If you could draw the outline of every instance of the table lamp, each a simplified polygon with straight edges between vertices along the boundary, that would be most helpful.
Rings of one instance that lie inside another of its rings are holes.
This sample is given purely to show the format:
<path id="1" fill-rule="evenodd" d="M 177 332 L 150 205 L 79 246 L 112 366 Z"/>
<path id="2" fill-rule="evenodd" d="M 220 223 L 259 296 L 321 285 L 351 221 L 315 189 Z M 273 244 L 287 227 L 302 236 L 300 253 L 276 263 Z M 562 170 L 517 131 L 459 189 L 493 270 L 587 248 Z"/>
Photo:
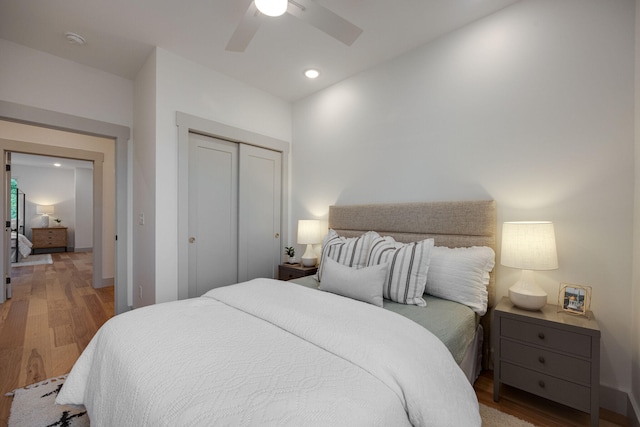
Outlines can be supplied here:
<path id="1" fill-rule="evenodd" d="M 527 222 L 504 222 L 502 230 L 501 264 L 507 267 L 522 269 L 521 277 L 508 291 L 511 302 L 516 306 L 523 309 L 535 311 L 541 309 L 547 303 L 547 295 L 544 291 L 534 280 L 533 270 L 553 270 L 558 268 L 557 254 L 553 222 L 544 221 L 529 221 Z"/>
<path id="2" fill-rule="evenodd" d="M 320 222 L 317 220 L 298 220 L 298 229 L 297 240 L 298 244 L 307 244 L 306 249 L 301 258 L 302 265 L 306 267 L 312 267 L 316 265 L 317 261 L 317 256 L 313 250 L 312 245 L 315 244 L 321 243 L 320 228 Z"/>
<path id="3" fill-rule="evenodd" d="M 37 214 L 43 215 L 41 216 L 41 220 L 40 227 L 43 228 L 48 228 L 49 226 L 49 215 L 52 215 L 54 212 L 54 206 L 52 205 L 37 205 L 36 210 Z"/>

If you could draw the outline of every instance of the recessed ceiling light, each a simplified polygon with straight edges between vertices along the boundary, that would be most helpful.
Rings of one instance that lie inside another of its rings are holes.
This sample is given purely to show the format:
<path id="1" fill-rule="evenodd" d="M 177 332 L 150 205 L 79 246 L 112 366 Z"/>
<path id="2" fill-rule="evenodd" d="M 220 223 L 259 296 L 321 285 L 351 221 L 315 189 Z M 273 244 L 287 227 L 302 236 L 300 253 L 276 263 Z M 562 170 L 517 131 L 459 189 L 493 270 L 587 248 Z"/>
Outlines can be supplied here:
<path id="1" fill-rule="evenodd" d="M 53 165 L 56 167 L 61 167 L 61 164 L 59 163 L 54 163 Z"/>
<path id="2" fill-rule="evenodd" d="M 319 72 L 317 69 L 307 69 L 304 73 L 305 76 L 310 79 L 314 79 L 318 77 L 320 73 Z"/>
<path id="3" fill-rule="evenodd" d="M 65 34 L 65 38 L 69 44 L 82 45 L 86 44 L 86 40 L 81 36 L 75 33 L 70 32 L 66 32 Z"/>

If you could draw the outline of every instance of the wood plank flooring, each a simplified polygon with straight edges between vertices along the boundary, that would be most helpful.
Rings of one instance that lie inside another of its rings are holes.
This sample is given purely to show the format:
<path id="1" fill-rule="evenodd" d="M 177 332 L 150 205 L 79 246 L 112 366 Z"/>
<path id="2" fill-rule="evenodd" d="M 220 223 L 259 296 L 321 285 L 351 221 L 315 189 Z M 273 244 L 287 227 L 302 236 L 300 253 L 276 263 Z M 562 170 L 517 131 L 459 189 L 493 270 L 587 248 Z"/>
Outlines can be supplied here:
<path id="1" fill-rule="evenodd" d="M 12 398 L 5 397 L 3 393 L 51 377 L 68 373 L 82 351 L 100 326 L 113 315 L 114 309 L 113 287 L 95 289 L 91 288 L 92 265 L 91 253 L 56 253 L 52 256 L 55 264 L 16 268 L 12 270 L 13 298 L 0 307 L 0 426 L 6 426 Z M 539 426 L 557 427 L 572 426 L 586 426 L 590 424 L 588 415 L 506 386 L 502 386 L 501 399 L 497 403 L 493 401 L 493 372 L 485 371 L 474 386 L 478 400 L 488 406 L 493 407 Z M 601 426 L 629 426 L 628 420 L 620 415 L 601 410 Z"/>
<path id="2" fill-rule="evenodd" d="M 53 264 L 11 268 L 13 297 L 0 307 L 0 426 L 7 426 L 12 398 L 3 396 L 8 391 L 55 376 L 68 373 L 82 351 L 101 325 L 114 314 L 114 286 L 96 289 L 91 286 L 92 273 L 92 253 L 52 253 Z"/>

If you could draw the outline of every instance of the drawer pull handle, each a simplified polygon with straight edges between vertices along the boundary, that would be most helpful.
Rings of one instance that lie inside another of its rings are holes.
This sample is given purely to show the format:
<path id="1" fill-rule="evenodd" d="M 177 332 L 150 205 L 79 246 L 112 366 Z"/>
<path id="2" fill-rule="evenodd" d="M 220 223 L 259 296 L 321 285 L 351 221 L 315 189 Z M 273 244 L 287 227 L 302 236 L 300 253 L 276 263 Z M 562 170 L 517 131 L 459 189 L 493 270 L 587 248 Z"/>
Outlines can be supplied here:
<path id="1" fill-rule="evenodd" d="M 545 358 L 542 356 L 541 355 L 538 359 L 538 361 L 542 364 L 546 363 L 545 362 Z"/>
<path id="2" fill-rule="evenodd" d="M 539 380 L 538 384 L 541 388 L 545 388 L 545 382 L 543 380 Z"/>
<path id="3" fill-rule="evenodd" d="M 546 339 L 545 338 L 545 336 L 543 332 L 539 332 L 538 334 L 538 338 L 542 340 Z"/>

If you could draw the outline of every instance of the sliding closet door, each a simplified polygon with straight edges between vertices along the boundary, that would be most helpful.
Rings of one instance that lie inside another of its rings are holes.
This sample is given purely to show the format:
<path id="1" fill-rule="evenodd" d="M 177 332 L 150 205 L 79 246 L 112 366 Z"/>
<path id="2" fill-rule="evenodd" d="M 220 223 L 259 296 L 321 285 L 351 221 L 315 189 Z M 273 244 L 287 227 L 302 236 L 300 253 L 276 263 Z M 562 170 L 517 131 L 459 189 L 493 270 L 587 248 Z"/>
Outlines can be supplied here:
<path id="1" fill-rule="evenodd" d="M 238 144 L 196 134 L 190 134 L 189 143 L 189 297 L 199 296 L 213 288 L 238 283 L 238 159 L 239 149 Z"/>
<path id="2" fill-rule="evenodd" d="M 240 144 L 240 211 L 239 234 L 239 280 L 244 281 L 259 277 L 275 278 L 277 269 L 283 249 L 280 244 L 282 159 L 279 152 L 248 145 Z"/>

